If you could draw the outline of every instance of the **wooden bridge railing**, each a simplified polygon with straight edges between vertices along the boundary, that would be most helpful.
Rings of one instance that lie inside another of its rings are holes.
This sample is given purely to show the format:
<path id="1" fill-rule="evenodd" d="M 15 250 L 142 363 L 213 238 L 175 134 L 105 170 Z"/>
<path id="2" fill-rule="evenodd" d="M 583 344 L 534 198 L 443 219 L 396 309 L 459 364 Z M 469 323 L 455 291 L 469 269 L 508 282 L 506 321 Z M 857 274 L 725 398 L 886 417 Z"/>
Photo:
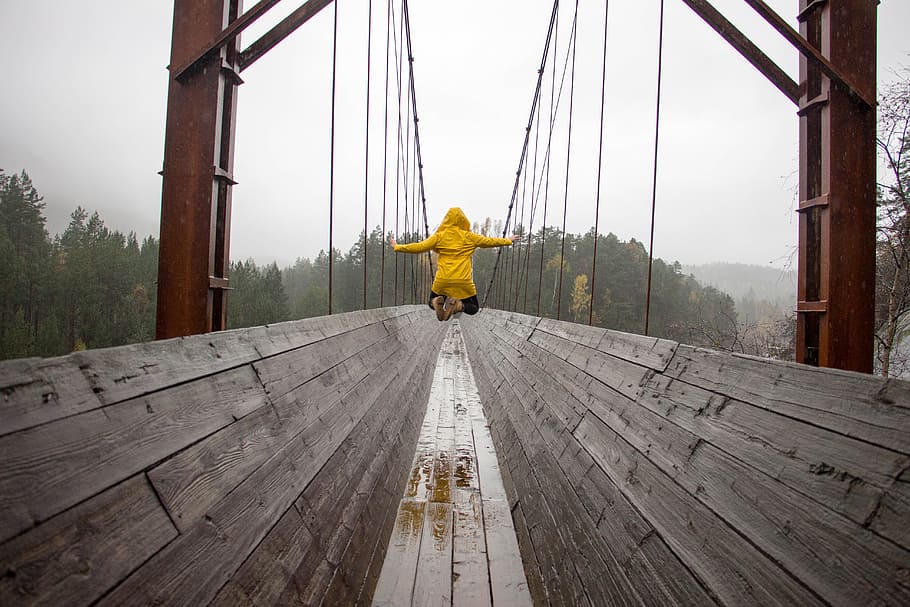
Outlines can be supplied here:
<path id="1" fill-rule="evenodd" d="M 74 354 L 58 359 L 13 361 L 0 364 L 0 543 L 0 605 L 222 604 L 348 604 L 371 595 L 411 461 L 426 402 L 439 342 L 445 329 L 423 305 L 353 313 L 277 325 Z"/>
<path id="2" fill-rule="evenodd" d="M 0 362 L 0 605 L 62 604 L 350 604 L 370 602 L 415 448 L 439 345 L 446 329 L 424 305 L 383 309 L 76 354 L 56 359 Z M 702 350 L 665 341 L 490 310 L 460 322 L 496 447 L 532 595 L 538 604 L 601 605 L 910 604 L 910 384 Z"/>
<path id="3" fill-rule="evenodd" d="M 488 311 L 463 324 L 471 361 L 499 456 L 534 602 L 568 605 L 845 605 L 910 605 L 910 384 L 866 375 L 808 367 L 697 349 L 666 341 L 503 312 Z"/>

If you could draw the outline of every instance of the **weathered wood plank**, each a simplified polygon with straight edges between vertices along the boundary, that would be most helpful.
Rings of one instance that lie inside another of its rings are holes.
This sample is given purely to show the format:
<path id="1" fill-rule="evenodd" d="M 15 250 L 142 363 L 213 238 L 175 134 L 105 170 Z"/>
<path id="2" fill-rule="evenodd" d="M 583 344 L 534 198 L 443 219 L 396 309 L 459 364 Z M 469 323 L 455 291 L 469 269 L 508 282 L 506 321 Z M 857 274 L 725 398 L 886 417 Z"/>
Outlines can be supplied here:
<path id="1" fill-rule="evenodd" d="M 834 603 L 844 599 L 848 605 L 861 599 L 855 594 L 857 578 L 865 578 L 882 589 L 886 597 L 895 592 L 894 581 L 887 572 L 907 556 L 860 527 L 826 515 L 821 504 L 811 504 L 797 491 L 787 489 L 769 478 L 738 464 L 730 455 L 723 455 L 701 437 L 664 421 L 654 413 L 607 390 L 600 389 L 599 399 L 591 405 L 593 411 L 641 452 L 756 544 L 786 566 L 788 571 Z M 841 538 L 861 539 L 851 553 L 856 555 L 856 561 L 839 557 L 846 548 Z M 732 490 L 728 483 L 717 479 L 748 479 L 746 489 Z M 863 458 L 863 453 L 873 448 L 860 443 L 853 454 L 856 460 L 874 460 L 876 455 Z M 858 571 L 864 561 L 875 561 L 880 567 L 867 567 L 862 575 Z M 753 499 L 746 499 L 739 494 L 754 487 L 758 490 Z M 831 441 L 830 432 L 827 436 L 811 437 L 807 443 Z M 714 456 L 711 464 L 697 465 L 707 452 Z M 771 497 L 770 504 L 756 508 L 760 496 Z M 767 466 L 769 474 L 781 475 L 780 466 Z M 790 420 L 777 429 L 792 428 L 796 423 Z M 762 429 L 756 420 L 747 420 L 757 431 Z M 691 386 L 680 384 L 682 392 L 694 390 Z M 767 445 L 775 441 L 769 428 Z M 739 455 L 744 449 L 734 447 L 730 451 Z M 590 383 L 587 390 L 598 389 L 597 384 Z M 689 474 L 684 472 L 693 467 L 698 467 Z M 841 569 L 845 570 L 844 575 L 835 575 Z M 803 542 L 790 537 L 803 537 Z"/>
<path id="2" fill-rule="evenodd" d="M 452 604 L 452 562 L 453 514 L 452 503 L 428 502 L 421 541 L 414 585 L 413 604 L 429 607 L 440 606 L 447 607 Z"/>
<path id="3" fill-rule="evenodd" d="M 550 319 L 542 319 L 536 331 L 544 332 L 610 355 L 617 358 L 661 372 L 665 370 L 678 345 L 676 342 L 657 338 L 609 330 Z"/>
<path id="4" fill-rule="evenodd" d="M 0 436 L 74 415 L 100 407 L 101 403 L 72 356 L 48 359 L 24 359 L 0 362 Z"/>
<path id="5" fill-rule="evenodd" d="M 522 509 L 521 503 L 517 503 L 511 511 L 522 561 L 525 576 L 528 586 L 528 590 L 534 605 L 542 605 L 547 604 L 547 590 L 544 585 L 543 577 L 541 573 L 536 554 Z"/>
<path id="6" fill-rule="evenodd" d="M 388 337 L 388 333 L 384 325 L 380 323 L 358 328 L 344 333 L 332 339 L 330 343 L 318 342 L 268 358 L 253 363 L 254 367 L 269 396 L 276 401 L 290 392 L 310 382 L 315 378 Z"/>
<path id="7" fill-rule="evenodd" d="M 346 391 L 360 382 L 385 358 L 393 365 L 398 356 L 389 357 L 385 347 L 389 342 L 384 340 L 354 356 L 349 364 L 337 365 L 322 374 L 318 380 L 305 383 L 271 407 L 264 407 L 213 435 L 170 458 L 150 471 L 149 476 L 168 510 L 180 529 L 184 530 L 290 440 L 304 427 L 335 405 Z M 279 418 L 276 409 L 291 400 L 307 405 L 295 409 L 296 415 Z"/>
<path id="8" fill-rule="evenodd" d="M 828 430 L 666 377 L 654 376 L 645 386 L 640 403 L 656 414 L 688 431 L 796 490 L 809 496 L 825 507 L 847 516 L 860 525 L 865 524 L 874 514 L 883 495 L 902 471 L 910 467 L 910 457 L 865 442 L 834 434 Z M 904 510 L 905 520 L 910 520 L 910 511 Z"/>
<path id="9" fill-rule="evenodd" d="M 462 497 L 454 506 L 454 537 L 452 571 L 452 606 L 481 607 L 491 604 L 491 589 L 480 492 L 476 490 L 469 491 L 465 490 Z M 517 544 L 515 550 L 517 555 Z"/>
<path id="10" fill-rule="evenodd" d="M 518 544 L 510 510 L 507 502 L 500 499 L 483 499 L 483 517 L 484 529 L 488 543 L 487 552 L 490 574 L 490 586 L 494 605 L 499 607 L 508 606 L 527 606 L 533 604 L 521 558 Z"/>
<path id="11" fill-rule="evenodd" d="M 760 552 L 682 488 L 659 471 L 654 464 L 644 457 L 594 415 L 585 417 L 575 432 L 576 436 L 611 479 L 640 510 L 648 513 L 649 519 L 661 536 L 700 577 L 720 600 L 731 605 L 779 604 L 822 605 L 821 601 L 807 589 L 788 576 L 785 571 L 766 559 Z"/>
<path id="12" fill-rule="evenodd" d="M 124 482 L 0 546 L 0 570 L 6 572 L 0 578 L 0 605 L 86 605 L 91 603 L 175 537 L 177 532 L 158 502 L 146 479 L 140 474 Z"/>
<path id="13" fill-rule="evenodd" d="M 131 576 L 100 604 L 116 605 L 128 598 L 148 602 L 164 601 L 190 605 L 208 602 L 226 582 L 298 496 L 357 423 L 348 412 L 353 407 L 343 406 L 333 408 L 333 414 L 310 425 L 290 443 L 251 475 L 224 499 L 209 510 L 208 514 Z M 390 373 L 376 373 L 380 382 L 362 382 L 344 397 L 343 402 L 370 403 L 398 376 Z M 187 563 L 178 571 L 170 567 L 171 562 Z"/>
<path id="14" fill-rule="evenodd" d="M 292 576 L 307 555 L 315 551 L 315 543 L 308 529 L 303 525 L 299 515 L 295 509 L 289 508 L 270 531 L 256 549 L 226 584 L 221 589 L 210 604 L 216 606 L 250 605 L 265 606 L 277 604 Z"/>
<path id="15" fill-rule="evenodd" d="M 6 539 L 162 459 L 265 405 L 267 398 L 252 369 L 247 366 L 195 382 L 1 437 L 0 444 L 0 506 L 6 513 L 0 521 L 0 539 Z"/>
<path id="16" fill-rule="evenodd" d="M 906 383 L 862 374 L 766 360 L 680 346 L 666 371 L 666 375 L 697 386 L 831 430 L 840 434 L 882 446 L 906 455 L 910 453 L 907 437 L 910 433 L 910 400 Z"/>
<path id="17" fill-rule="evenodd" d="M 397 518 L 383 563 L 382 570 L 373 597 L 373 604 L 377 606 L 390 607 L 394 606 L 411 607 L 421 542 L 426 514 L 427 501 L 420 499 L 405 499 L 400 502 Z"/>

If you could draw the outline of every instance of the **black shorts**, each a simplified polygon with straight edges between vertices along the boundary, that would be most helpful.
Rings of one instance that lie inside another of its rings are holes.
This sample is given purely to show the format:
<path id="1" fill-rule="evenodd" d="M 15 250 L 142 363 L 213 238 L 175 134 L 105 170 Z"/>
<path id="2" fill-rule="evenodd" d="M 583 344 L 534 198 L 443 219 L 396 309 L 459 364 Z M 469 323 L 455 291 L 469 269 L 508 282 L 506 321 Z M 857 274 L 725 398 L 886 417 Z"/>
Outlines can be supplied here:
<path id="1" fill-rule="evenodd" d="M 476 294 L 468 298 L 461 299 L 464 307 L 464 313 L 470 315 L 476 314 L 479 310 L 479 302 Z M 432 291 L 431 290 L 428 300 L 428 304 L 432 309 L 432 300 L 441 295 Z"/>

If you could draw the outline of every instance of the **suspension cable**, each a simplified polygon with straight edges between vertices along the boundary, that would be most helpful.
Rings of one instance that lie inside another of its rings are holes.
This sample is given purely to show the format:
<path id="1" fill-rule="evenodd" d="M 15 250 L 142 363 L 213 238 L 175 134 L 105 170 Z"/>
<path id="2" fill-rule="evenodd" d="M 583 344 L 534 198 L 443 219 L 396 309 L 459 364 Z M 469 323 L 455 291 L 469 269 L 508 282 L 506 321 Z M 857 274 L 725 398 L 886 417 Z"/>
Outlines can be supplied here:
<path id="1" fill-rule="evenodd" d="M 649 252 L 644 333 L 646 337 L 649 333 L 649 324 L 652 278 L 654 231 L 656 203 L 656 190 L 658 170 L 659 128 L 662 72 L 662 56 L 664 21 L 664 0 L 660 0 L 660 7 L 658 63 L 655 125 L 654 161 L 653 166 L 652 195 Z"/>
<path id="2" fill-rule="evenodd" d="M 565 261 L 566 222 L 567 214 L 570 168 L 573 118 L 574 114 L 574 100 L 577 36 L 578 0 L 576 0 L 572 28 L 570 36 L 570 42 L 572 49 L 572 64 L 570 84 L 570 99 L 568 125 L 564 204 L 558 284 L 555 296 L 557 301 L 556 314 L 556 319 L 559 320 L 561 315 L 562 286 Z"/>
<path id="3" fill-rule="evenodd" d="M 594 237 L 592 268 L 589 303 L 589 326 L 593 325 L 593 314 L 596 272 L 596 267 L 601 193 L 601 181 L 603 161 L 603 151 L 605 103 L 606 69 L 609 0 L 605 0 L 603 50 L 600 117 L 599 136 L 599 148 L 596 193 Z"/>
<path id="4" fill-rule="evenodd" d="M 523 164 L 526 157 L 526 152 L 529 142 L 531 130 L 535 114 L 537 110 L 545 65 L 554 31 L 558 9 L 559 0 L 554 0 L 547 34 L 543 52 L 536 86 L 532 101 L 532 105 L 518 167 L 503 232 L 503 238 L 505 238 L 505 232 L 508 228 L 519 185 Z M 492 288 L 501 257 L 501 247 L 497 255 L 487 292 L 481 307 L 486 307 L 486 303 Z"/>
<path id="5" fill-rule="evenodd" d="M 337 54 L 338 0 L 334 1 L 333 38 L 332 79 L 331 119 L 330 168 L 329 199 L 329 278 L 328 311 L 329 316 L 333 313 L 333 227 L 334 193 L 335 143 L 335 133 Z"/>
<path id="6" fill-rule="evenodd" d="M 370 107 L 371 77 L 371 51 L 372 29 L 372 0 L 368 0 L 368 7 L 367 65 L 365 139 L 364 199 L 364 230 L 363 253 L 363 300 L 362 309 L 367 309 L 367 295 L 368 291 L 367 284 L 368 234 L 368 212 L 369 206 L 368 202 L 369 182 Z"/>
<path id="7" fill-rule="evenodd" d="M 388 164 L 388 146 L 389 122 L 388 118 L 389 106 L 388 100 L 389 94 L 389 57 L 391 37 L 391 22 L 392 0 L 387 0 L 387 15 L 386 26 L 387 32 L 385 58 L 384 114 L 383 181 L 382 214 L 382 233 L 380 242 L 381 254 L 380 289 L 380 307 L 384 307 L 385 277 L 386 247 L 387 188 Z"/>

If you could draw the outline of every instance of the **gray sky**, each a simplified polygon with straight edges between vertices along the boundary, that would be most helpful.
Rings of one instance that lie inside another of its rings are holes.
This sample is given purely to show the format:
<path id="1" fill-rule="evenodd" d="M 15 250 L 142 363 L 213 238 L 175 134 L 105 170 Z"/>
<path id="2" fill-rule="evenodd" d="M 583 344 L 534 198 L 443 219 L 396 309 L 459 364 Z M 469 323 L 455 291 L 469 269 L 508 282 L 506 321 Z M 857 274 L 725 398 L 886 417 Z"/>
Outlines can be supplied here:
<path id="1" fill-rule="evenodd" d="M 61 233 L 76 205 L 99 211 L 109 228 L 158 235 L 167 80 L 173 2 L 154 0 L 108 1 L 0 0 L 0 62 L 7 81 L 0 99 L 0 165 L 8 174 L 25 168 L 46 200 L 49 232 Z M 666 0 L 664 55 L 655 255 L 687 264 L 726 261 L 785 266 L 795 247 L 798 125 L 794 106 L 680 1 Z M 552 1 L 546 0 L 446 3 L 410 0 L 411 21 L 423 161 L 431 229 L 449 206 L 461 206 L 471 220 L 504 220 L 513 185 Z M 239 95 L 231 257 L 284 264 L 327 248 L 332 9 L 331 5 L 244 73 Z M 657 55 L 658 0 L 614 0 L 610 2 L 604 171 L 602 177 L 601 232 L 647 241 L 650 217 Z M 367 2 L 340 3 L 336 148 L 335 245 L 346 250 L 363 226 Z M 579 233 L 594 224 L 603 2 L 581 2 L 573 139 L 568 195 L 568 230 Z M 374 0 L 373 80 L 369 180 L 369 227 L 382 223 L 382 105 L 385 2 Z M 883 0 L 879 7 L 879 85 L 891 82 L 897 69 L 910 67 L 910 1 Z M 797 80 L 797 53 L 741 0 L 714 0 L 714 4 Z M 560 225 L 564 198 L 566 96 L 557 123 L 547 224 Z M 243 37 L 245 46 L 303 1 L 284 0 Z M 565 2 L 557 54 L 561 67 L 574 3 Z M 771 0 L 769 4 L 795 26 L 797 0 Z M 389 186 L 387 225 L 394 229 L 394 187 Z"/>

